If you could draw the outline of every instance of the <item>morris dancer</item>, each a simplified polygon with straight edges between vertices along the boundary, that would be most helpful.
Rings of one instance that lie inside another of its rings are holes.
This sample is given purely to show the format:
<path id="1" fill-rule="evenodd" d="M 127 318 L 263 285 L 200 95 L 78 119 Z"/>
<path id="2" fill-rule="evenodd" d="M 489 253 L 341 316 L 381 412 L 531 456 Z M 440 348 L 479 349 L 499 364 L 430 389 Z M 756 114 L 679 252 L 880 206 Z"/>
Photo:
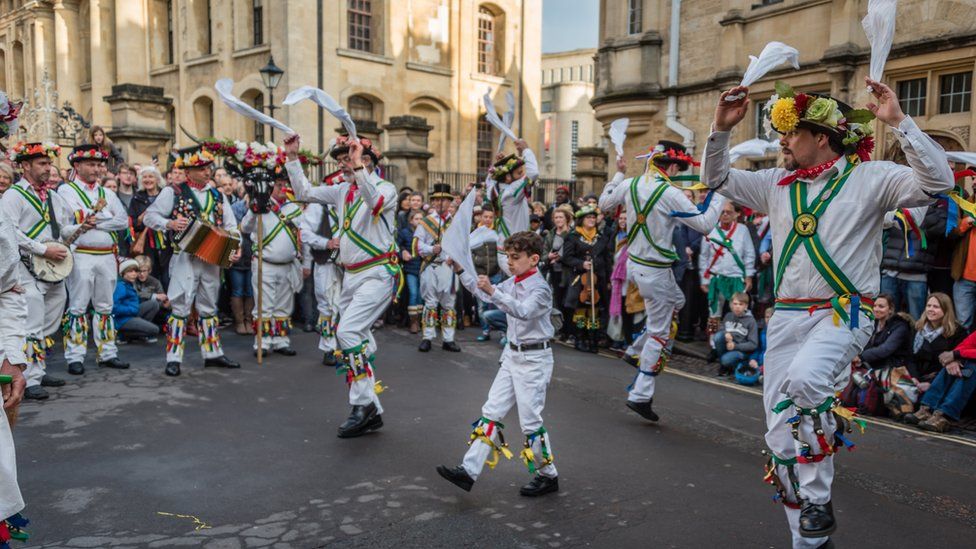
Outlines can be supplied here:
<path id="1" fill-rule="evenodd" d="M 220 285 L 220 267 L 206 262 L 179 249 L 174 242 L 174 254 L 170 262 L 170 284 L 168 292 L 172 309 L 167 324 L 166 376 L 180 376 L 185 341 L 186 321 L 194 305 L 199 315 L 199 342 L 205 367 L 239 368 L 240 364 L 224 357 L 219 332 L 219 320 L 216 307 Z M 151 206 L 145 211 L 144 224 L 154 230 L 169 232 L 172 241 L 175 232 L 185 231 L 193 219 L 222 228 L 233 235 L 238 235 L 235 219 L 228 199 L 210 184 L 214 156 L 198 146 L 178 150 L 173 167 L 185 170 L 186 178 L 184 182 L 163 188 Z M 240 255 L 239 249 L 231 258 L 231 262 L 236 261 Z"/>
<path id="2" fill-rule="evenodd" d="M 255 325 L 255 331 L 261 330 L 261 348 L 291 357 L 298 353 L 291 348 L 289 334 L 295 294 L 302 287 L 301 244 L 301 234 L 298 226 L 302 220 L 302 208 L 288 199 L 289 192 L 287 176 L 283 169 L 277 173 L 271 173 L 262 168 L 254 168 L 243 172 L 247 180 L 274 179 L 271 196 L 258 194 L 252 197 L 252 202 L 241 223 L 241 232 L 250 233 L 256 248 L 260 237 L 263 245 L 262 254 L 263 265 L 260 282 L 257 276 L 257 255 L 255 251 L 252 281 L 253 292 L 256 297 L 260 288 L 262 292 L 261 310 L 255 305 L 253 316 L 260 321 L 260 326 Z M 257 234 L 258 214 L 262 217 L 262 236 Z M 258 346 L 258 337 L 256 334 L 254 346 L 256 357 Z"/>
<path id="3" fill-rule="evenodd" d="M 82 228 L 87 231 L 74 242 L 74 269 L 67 278 L 68 308 L 64 321 L 65 358 L 70 375 L 83 375 L 89 327 L 86 315 L 90 304 L 93 310 L 91 325 L 93 329 L 99 366 L 124 370 L 130 366 L 117 358 L 116 332 L 112 313 L 114 292 L 117 279 L 117 231 L 129 228 L 127 212 L 113 191 L 103 188 L 98 182 L 108 158 L 108 152 L 93 144 L 75 146 L 68 159 L 78 178 L 62 185 L 57 191 L 75 216 L 61 230 L 63 236 L 69 237 Z"/>
<path id="4" fill-rule="evenodd" d="M 678 257 L 672 241 L 675 224 L 682 223 L 701 233 L 707 233 L 714 227 L 724 202 L 721 198 L 713 199 L 703 214 L 669 178 L 690 168 L 694 161 L 683 145 L 662 139 L 652 152 L 651 161 L 656 168 L 655 173 L 636 177 L 624 184 L 627 163 L 623 158 L 617 160 L 617 173 L 605 187 L 598 204 L 603 211 L 612 212 L 620 205 L 626 208 L 628 253 L 627 278 L 637 286 L 645 306 L 645 332 L 626 350 L 625 359 L 639 370 L 630 389 L 626 406 L 651 422 L 659 419 L 652 406 L 657 376 L 664 367 L 669 356 L 673 338 L 672 325 L 674 316 L 684 306 L 685 298 L 675 280 L 671 266 Z"/>
<path id="5" fill-rule="evenodd" d="M 12 186 L 0 201 L 4 216 L 14 227 L 21 255 L 28 259 L 35 254 L 56 261 L 63 260 L 67 254 L 63 250 L 43 243 L 60 238 L 60 225 L 74 217 L 59 194 L 47 190 L 52 165 L 61 150 L 57 145 L 40 143 L 19 143 L 11 149 L 11 158 L 21 169 L 24 178 Z M 65 381 L 46 374 L 46 354 L 54 345 L 53 335 L 59 328 L 67 297 L 63 282 L 50 283 L 35 279 L 24 262 L 18 262 L 19 283 L 25 290 L 25 297 L 28 309 L 26 354 L 27 360 L 25 398 L 42 400 L 50 397 L 44 387 L 56 387 L 65 385 Z"/>
<path id="6" fill-rule="evenodd" d="M 504 272 L 509 274 L 504 254 L 504 239 L 514 232 L 529 230 L 530 220 L 529 196 L 535 181 L 539 176 L 538 164 L 535 156 L 524 139 L 519 139 L 514 142 L 517 153 L 506 156 L 499 154 L 490 174 L 496 185 L 490 189 L 488 199 L 491 203 L 496 215 L 496 230 L 499 234 L 498 251 L 499 264 Z"/>
<path id="7" fill-rule="evenodd" d="M 298 200 L 330 204 L 337 209 L 342 225 L 339 235 L 339 259 L 345 269 L 339 307 L 341 314 L 336 333 L 349 389 L 350 417 L 337 429 L 340 438 L 356 437 L 381 428 L 383 410 L 377 395 L 373 364 L 377 346 L 370 329 L 396 295 L 401 272 L 397 259 L 393 233 L 397 195 L 395 186 L 381 178 L 375 171 L 381 154 L 368 139 L 353 140 L 340 135 L 330 153 L 343 170 L 345 182 L 335 185 L 312 188 L 304 174 L 299 159 L 300 137 L 292 134 L 284 143 L 288 161 L 286 167 Z"/>
<path id="8" fill-rule="evenodd" d="M 846 436 L 854 424 L 853 413 L 835 401 L 835 394 L 848 383 L 851 360 L 862 350 L 872 331 L 871 299 L 879 293 L 882 224 L 887 211 L 933 203 L 936 195 L 953 189 L 953 177 L 944 150 L 904 114 L 893 91 L 883 83 L 865 79 L 878 104 L 868 103 L 868 110 L 856 110 L 830 97 L 796 92 L 781 82 L 767 112 L 773 129 L 783 134 L 780 140 L 785 167 L 752 172 L 730 169 L 728 147 L 730 132 L 748 113 L 748 88 L 739 86 L 721 94 L 705 151 L 703 180 L 731 199 L 753 209 L 769 213 L 776 264 L 775 281 L 776 310 L 769 323 L 763 387 L 767 427 L 766 441 L 771 451 L 766 480 L 775 487 L 784 504 L 795 547 L 822 547 L 836 527 L 831 500 L 835 448 L 850 444 Z M 901 146 L 909 166 L 883 161 L 868 161 L 873 147 L 870 123 L 875 116 L 889 127 Z M 742 99 L 725 101 L 727 96 L 742 93 Z"/>
<path id="9" fill-rule="evenodd" d="M 525 441 L 521 457 L 530 472 L 536 475 L 530 482 L 519 489 L 522 496 L 533 497 L 559 491 L 558 474 L 554 463 L 550 436 L 543 424 L 542 414 L 553 367 L 553 354 L 550 346 L 554 333 L 550 318 L 553 303 L 551 287 L 536 267 L 544 250 L 541 237 L 531 231 L 512 233 L 506 241 L 509 264 L 514 276 L 494 287 L 485 275 L 477 276 L 458 267 L 454 268 L 466 288 L 479 299 L 493 303 L 508 316 L 507 342 L 500 358 L 500 367 L 491 387 L 480 418 L 474 422 L 468 449 L 460 466 L 452 468 L 441 465 L 436 468 L 442 477 L 469 492 L 486 464 L 492 469 L 498 462 L 500 453 L 511 459 L 511 453 L 502 433 L 504 426 L 501 422 L 513 406 L 517 406 L 520 424 Z"/>
<path id="10" fill-rule="evenodd" d="M 415 230 L 412 254 L 424 257 L 420 278 L 420 289 L 424 300 L 423 321 L 423 338 L 418 348 L 419 352 L 428 352 L 431 348 L 431 341 L 436 337 L 438 324 L 440 325 L 443 340 L 442 349 L 453 352 L 458 352 L 462 350 L 454 340 L 457 317 L 455 306 L 457 299 L 457 281 L 451 265 L 441 250 L 441 240 L 450 222 L 449 209 L 454 199 L 448 184 L 436 183 L 429 198 L 431 212 L 422 219 Z M 437 314 L 439 305 L 441 312 Z"/>
<path id="11" fill-rule="evenodd" d="M 701 289 L 708 297 L 709 310 L 708 335 L 713 348 L 721 352 L 713 338 L 719 329 L 725 304 L 732 299 L 733 295 L 740 292 L 748 293 L 752 286 L 752 278 L 755 274 L 755 248 L 747 226 L 736 223 L 741 208 L 733 202 L 726 202 L 721 211 L 718 224 L 701 242 L 699 261 L 699 270 L 701 274 Z"/>
<path id="12" fill-rule="evenodd" d="M 318 313 L 319 350 L 323 352 L 322 364 L 326 366 L 335 366 L 337 362 L 336 354 L 337 344 L 335 332 L 339 317 L 338 305 L 342 284 L 342 269 L 335 263 L 340 241 L 334 237 L 339 228 L 338 216 L 334 207 L 319 203 L 308 204 L 302 217 L 301 234 L 306 250 L 303 255 L 304 268 L 312 270 Z"/>

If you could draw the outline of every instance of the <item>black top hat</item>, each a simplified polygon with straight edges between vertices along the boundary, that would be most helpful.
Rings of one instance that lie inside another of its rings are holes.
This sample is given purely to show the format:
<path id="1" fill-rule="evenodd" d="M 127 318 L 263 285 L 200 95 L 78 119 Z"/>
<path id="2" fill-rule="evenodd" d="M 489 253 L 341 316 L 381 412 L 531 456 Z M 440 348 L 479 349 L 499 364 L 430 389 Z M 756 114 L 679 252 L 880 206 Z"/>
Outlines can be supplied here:
<path id="1" fill-rule="evenodd" d="M 429 197 L 430 200 L 437 199 L 453 199 L 454 197 L 451 192 L 451 188 L 449 184 L 443 183 L 435 183 L 433 186 L 433 190 Z"/>
<path id="2" fill-rule="evenodd" d="M 93 160 L 107 162 L 109 156 L 107 151 L 96 144 L 84 144 L 73 147 L 72 151 L 68 156 L 69 163 L 73 164 L 79 161 L 86 160 Z"/>
<path id="3" fill-rule="evenodd" d="M 660 140 L 655 148 L 655 152 L 664 154 L 654 157 L 654 163 L 660 167 L 666 166 L 670 164 L 677 164 L 681 171 L 687 170 L 694 162 L 693 158 L 687 154 L 687 149 L 683 144 L 668 140 Z"/>

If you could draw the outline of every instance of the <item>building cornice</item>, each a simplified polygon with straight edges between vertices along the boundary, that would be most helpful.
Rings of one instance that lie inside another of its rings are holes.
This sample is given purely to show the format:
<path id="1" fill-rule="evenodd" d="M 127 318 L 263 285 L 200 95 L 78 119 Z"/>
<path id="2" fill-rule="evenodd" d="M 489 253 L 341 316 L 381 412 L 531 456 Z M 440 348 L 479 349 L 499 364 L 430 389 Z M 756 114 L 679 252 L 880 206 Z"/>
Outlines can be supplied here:
<path id="1" fill-rule="evenodd" d="M 662 92 L 661 86 L 655 83 L 643 83 L 638 85 L 616 88 L 607 93 L 597 93 L 589 103 L 595 108 L 604 104 L 625 101 L 643 101 L 664 99 L 667 95 Z"/>
<path id="2" fill-rule="evenodd" d="M 663 45 L 663 39 L 661 35 L 658 31 L 649 31 L 642 34 L 607 38 L 596 51 L 600 53 L 618 51 L 640 47 L 646 45 Z"/>

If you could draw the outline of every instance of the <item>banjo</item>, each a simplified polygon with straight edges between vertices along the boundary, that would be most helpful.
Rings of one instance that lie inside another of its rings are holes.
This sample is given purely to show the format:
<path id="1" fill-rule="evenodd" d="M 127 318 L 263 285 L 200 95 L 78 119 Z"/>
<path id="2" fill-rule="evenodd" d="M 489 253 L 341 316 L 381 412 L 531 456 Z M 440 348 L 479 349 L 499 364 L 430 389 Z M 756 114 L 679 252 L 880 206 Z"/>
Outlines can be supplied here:
<path id="1" fill-rule="evenodd" d="M 50 259 L 42 255 L 32 255 L 24 258 L 24 262 L 31 275 L 38 280 L 49 283 L 56 283 L 66 279 L 73 269 L 73 257 L 69 247 L 90 228 L 82 224 L 75 233 L 63 241 L 51 240 L 43 242 L 46 246 L 64 250 L 66 254 L 65 259 L 59 260 Z M 92 207 L 92 211 L 89 217 L 94 216 L 104 208 L 107 204 L 104 198 L 100 198 Z"/>

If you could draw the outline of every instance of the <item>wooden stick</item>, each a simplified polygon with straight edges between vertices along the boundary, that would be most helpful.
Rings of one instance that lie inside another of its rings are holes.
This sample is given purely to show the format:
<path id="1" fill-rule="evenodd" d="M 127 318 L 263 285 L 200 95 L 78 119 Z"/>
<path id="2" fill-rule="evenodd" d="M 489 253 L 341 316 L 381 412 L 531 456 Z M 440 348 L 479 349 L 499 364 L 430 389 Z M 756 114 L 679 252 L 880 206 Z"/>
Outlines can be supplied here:
<path id="1" fill-rule="evenodd" d="M 595 303 L 594 282 L 593 263 L 591 258 L 590 273 L 590 294 L 591 316 L 591 324 L 590 329 L 592 330 L 595 323 Z"/>
<path id="2" fill-rule="evenodd" d="M 257 228 L 256 233 L 258 237 L 257 257 L 258 261 L 257 272 L 257 288 L 258 292 L 257 297 L 257 324 L 256 331 L 257 353 L 257 362 L 260 366 L 263 361 L 263 257 L 263 242 L 264 238 L 263 227 L 263 214 L 257 214 Z"/>

